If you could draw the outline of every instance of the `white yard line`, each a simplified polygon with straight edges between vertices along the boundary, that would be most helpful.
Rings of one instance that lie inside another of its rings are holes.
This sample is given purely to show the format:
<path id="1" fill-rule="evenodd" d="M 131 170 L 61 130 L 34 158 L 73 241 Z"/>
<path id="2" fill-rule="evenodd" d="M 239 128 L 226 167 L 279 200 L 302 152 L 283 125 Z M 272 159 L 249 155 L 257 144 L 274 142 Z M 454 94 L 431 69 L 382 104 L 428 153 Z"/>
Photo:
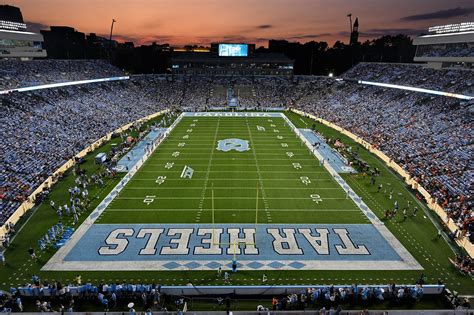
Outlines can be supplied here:
<path id="1" fill-rule="evenodd" d="M 158 197 L 154 199 L 159 200 L 176 200 L 174 199 L 178 198 L 181 200 L 193 200 L 197 199 L 201 200 L 205 199 L 201 196 L 197 197 L 179 197 L 174 196 L 170 197 Z M 309 200 L 309 198 L 307 197 L 267 197 L 264 199 L 269 200 Z M 224 197 L 214 197 L 214 200 L 241 199 L 246 200 L 255 200 L 255 197 L 241 196 L 243 197 L 235 196 L 226 196 Z M 116 197 L 115 200 L 142 200 L 145 198 L 141 197 Z M 345 197 L 341 198 L 326 198 L 325 196 L 324 200 L 346 200 L 350 201 Z"/>
<path id="2" fill-rule="evenodd" d="M 221 173 L 219 174 L 226 173 L 254 173 L 255 171 L 242 170 L 238 170 L 232 171 L 233 170 L 217 171 L 200 171 L 194 170 L 194 173 Z M 176 172 L 174 171 L 169 170 L 157 171 L 147 171 L 141 170 L 141 173 L 157 173 L 155 174 L 167 173 Z M 272 171 L 261 171 L 261 173 L 266 173 L 285 174 L 294 174 L 296 173 L 292 172 Z M 306 172 L 306 174 L 327 174 L 327 172 L 325 171 L 315 171 L 311 172 Z M 195 166 L 194 164 L 193 167 Z"/>
<path id="3" fill-rule="evenodd" d="M 166 211 L 170 211 L 177 212 L 184 211 L 182 212 L 191 211 L 196 211 L 196 208 L 175 208 L 177 209 L 171 208 L 135 208 L 131 209 L 119 208 L 108 208 L 106 212 L 145 212 Z M 361 212 L 357 209 L 326 209 L 328 208 L 320 209 L 313 209 L 315 208 L 307 209 L 296 209 L 268 209 L 269 211 L 282 212 L 309 212 L 313 211 L 320 212 L 339 212 L 337 211 L 346 212 Z M 230 209 L 223 208 L 219 208 L 214 210 L 217 211 L 251 211 L 255 212 L 255 209 L 248 209 L 228 208 Z"/>
<path id="4" fill-rule="evenodd" d="M 100 203 L 83 222 L 65 245 L 58 250 L 53 256 L 40 270 L 51 270 L 52 266 L 57 266 L 63 263 L 65 258 L 74 247 L 106 209 L 110 204 L 136 173 L 145 163 L 148 159 L 156 150 L 163 141 L 166 140 L 171 132 L 181 120 L 184 116 L 183 112 L 173 123 L 164 134 L 164 135 L 161 141 L 149 154 L 144 156 L 123 178 Z"/>
<path id="5" fill-rule="evenodd" d="M 317 187 L 319 188 L 310 187 L 270 187 L 265 188 L 266 191 L 271 190 L 327 190 L 342 190 L 338 187 Z M 161 187 L 157 188 L 143 187 L 127 187 L 127 190 L 173 190 L 182 189 L 182 186 L 176 186 L 174 187 Z M 231 187 L 232 189 L 249 190 L 255 190 L 255 187 L 251 187 L 245 186 L 240 187 L 236 186 L 237 187 Z M 231 189 L 228 187 L 214 187 L 213 190 L 226 190 Z M 201 190 L 201 187 L 186 187 L 186 190 Z"/>
<path id="6" fill-rule="evenodd" d="M 217 178 L 212 180 L 216 181 L 245 181 L 260 180 L 260 178 Z M 268 179 L 262 178 L 262 180 L 267 181 L 301 181 L 301 179 L 300 178 L 296 179 Z M 312 182 L 318 181 L 333 182 L 333 180 L 329 177 L 325 179 L 311 179 Z M 138 179 L 133 179 L 130 181 L 156 181 L 156 179 L 140 179 L 136 178 Z M 205 178 L 190 178 L 192 179 L 187 179 L 187 181 L 205 181 Z M 166 181 L 182 181 L 182 179 L 181 178 L 173 179 L 168 179 L 167 177 Z M 231 188 L 233 187 L 228 187 Z"/>
<path id="7" fill-rule="evenodd" d="M 260 157 L 259 161 L 288 161 L 288 158 L 276 159 L 261 159 Z M 208 161 L 208 158 L 187 158 L 187 160 L 192 161 Z M 232 158 L 233 162 L 234 160 L 241 161 L 247 161 L 250 159 L 248 158 Z M 227 161 L 230 159 L 228 158 L 215 158 L 212 160 L 217 161 Z M 298 160 L 309 161 L 315 161 L 315 159 L 313 158 L 301 158 Z M 153 158 L 152 161 L 163 160 L 169 161 L 168 160 L 170 159 L 168 158 Z"/>
<path id="8" fill-rule="evenodd" d="M 216 127 L 215 128 L 213 145 L 211 145 L 211 150 L 208 164 L 203 186 L 200 199 L 198 208 L 199 208 L 198 212 L 197 212 L 195 221 L 196 223 L 200 222 L 201 214 L 203 210 L 203 205 L 205 198 L 205 196 L 209 179 L 209 174 L 212 166 L 212 162 L 215 148 L 214 147 L 214 146 L 217 142 L 217 138 L 219 129 L 220 121 L 220 117 L 217 121 Z"/>
<path id="9" fill-rule="evenodd" d="M 372 224 L 391 246 L 395 252 L 399 255 L 408 269 L 417 269 L 422 270 L 423 268 L 408 251 L 392 233 L 388 229 L 383 223 L 375 214 L 344 180 L 332 167 L 329 163 L 324 163 L 324 166 L 340 187 L 346 191 L 348 195 L 354 202 L 357 206 L 370 221 Z M 313 151 L 315 156 L 320 160 L 324 159 L 317 150 L 312 150 L 312 144 L 307 141 L 302 134 L 284 114 L 281 114 L 284 119 L 294 132 L 309 149 Z"/>
<path id="10" fill-rule="evenodd" d="M 263 182 L 258 161 L 255 144 L 253 140 L 252 133 L 249 126 L 247 117 L 245 119 L 249 135 L 249 137 L 251 148 L 253 154 L 257 172 L 259 179 L 259 184 L 261 192 L 265 210 L 267 222 L 269 223 L 273 222 L 271 215 L 271 213 L 269 210 L 268 200 L 267 200 Z M 281 152 L 278 154 L 281 155 Z M 260 208 L 260 203 L 259 206 Z"/>
<path id="11" fill-rule="evenodd" d="M 248 164 L 235 164 L 233 163 L 232 165 L 222 164 L 214 164 L 212 165 L 213 167 L 218 166 L 226 167 L 243 166 L 249 167 L 249 166 Z M 288 164 L 287 163 L 283 164 L 276 164 L 272 163 L 271 165 L 260 165 L 260 167 L 270 167 L 274 168 L 280 166 L 288 166 Z M 148 164 L 145 166 L 163 166 L 163 164 L 146 163 Z M 193 163 L 193 166 L 206 166 L 209 164 L 205 163 L 206 164 Z M 314 166 L 314 164 L 313 163 L 305 164 L 300 163 L 302 167 L 303 166 Z M 176 162 L 175 165 L 179 165 L 183 166 L 188 164 L 186 163 L 182 163 Z M 253 165 L 249 165 L 251 166 L 255 166 Z M 221 171 L 217 171 L 215 172 L 219 172 Z"/>

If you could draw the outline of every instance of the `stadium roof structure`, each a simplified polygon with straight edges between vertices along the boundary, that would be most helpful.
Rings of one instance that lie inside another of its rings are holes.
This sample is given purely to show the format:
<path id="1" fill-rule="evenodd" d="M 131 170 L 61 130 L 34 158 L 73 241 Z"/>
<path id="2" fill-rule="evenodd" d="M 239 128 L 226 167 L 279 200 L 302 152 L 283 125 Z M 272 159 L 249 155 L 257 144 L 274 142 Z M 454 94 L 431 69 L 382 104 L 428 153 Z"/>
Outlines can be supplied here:
<path id="1" fill-rule="evenodd" d="M 437 68 L 443 68 L 458 64 L 463 64 L 470 68 L 474 62 L 474 22 L 467 22 L 465 23 L 455 24 L 442 26 L 438 26 L 430 28 L 430 34 L 420 36 L 414 39 L 413 43 L 417 48 L 414 60 L 416 62 L 426 62 L 430 67 Z"/>
<path id="2" fill-rule="evenodd" d="M 186 52 L 182 53 L 178 53 L 173 56 L 173 61 L 178 62 L 217 62 L 226 64 L 231 63 L 242 62 L 265 63 L 272 63 L 276 62 L 281 63 L 291 63 L 294 61 L 289 58 L 283 54 L 279 53 L 256 53 L 249 57 L 223 57 L 216 55 L 208 53 L 194 52 Z"/>

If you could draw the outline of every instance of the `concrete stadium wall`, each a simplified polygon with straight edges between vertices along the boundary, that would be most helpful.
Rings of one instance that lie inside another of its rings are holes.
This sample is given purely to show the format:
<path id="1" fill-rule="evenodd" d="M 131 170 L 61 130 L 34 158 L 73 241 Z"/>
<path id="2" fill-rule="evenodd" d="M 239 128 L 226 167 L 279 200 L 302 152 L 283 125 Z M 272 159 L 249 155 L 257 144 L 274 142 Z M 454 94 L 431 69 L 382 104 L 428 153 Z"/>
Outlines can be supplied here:
<path id="1" fill-rule="evenodd" d="M 388 156 L 360 137 L 335 124 L 302 111 L 294 109 L 291 109 L 291 111 L 302 116 L 308 117 L 333 129 L 345 135 L 361 145 L 379 158 L 403 178 L 405 182 L 420 193 L 425 199 L 429 208 L 436 213 L 451 232 L 455 232 L 458 228 L 452 220 L 447 223 L 447 214 L 441 206 L 435 202 L 435 198 L 430 195 L 428 191 L 412 178 L 409 173 L 396 163 Z M 474 257 L 474 245 L 469 241 L 467 237 L 455 240 L 460 247 L 464 248 L 470 257 Z"/>
<path id="2" fill-rule="evenodd" d="M 0 238 L 4 237 L 7 231 L 6 225 L 9 223 L 16 224 L 24 214 L 34 207 L 35 203 L 36 197 L 43 189 L 48 188 L 58 181 L 59 177 L 75 164 L 75 158 L 81 158 L 92 152 L 110 140 L 113 133 L 120 133 L 127 130 L 136 123 L 147 121 L 169 112 L 168 108 L 167 110 L 163 110 L 145 117 L 139 119 L 133 122 L 127 124 L 109 133 L 91 144 L 65 163 L 59 168 L 41 184 L 35 189 L 33 193 L 28 196 L 27 200 L 20 205 L 0 229 Z"/>

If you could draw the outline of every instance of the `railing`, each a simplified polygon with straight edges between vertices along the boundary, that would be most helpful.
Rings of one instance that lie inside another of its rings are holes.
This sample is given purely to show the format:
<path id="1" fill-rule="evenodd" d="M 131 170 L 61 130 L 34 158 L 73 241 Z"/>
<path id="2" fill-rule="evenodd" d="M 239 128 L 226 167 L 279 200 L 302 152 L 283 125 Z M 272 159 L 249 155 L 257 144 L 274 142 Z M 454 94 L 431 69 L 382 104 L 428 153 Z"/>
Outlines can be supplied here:
<path id="1" fill-rule="evenodd" d="M 214 296 L 225 295 L 238 295 L 247 296 L 256 295 L 267 296 L 282 295 L 299 294 L 306 291 L 309 288 L 324 289 L 329 287 L 326 285 L 280 285 L 240 286 L 190 286 L 160 286 L 160 293 L 163 294 L 178 296 L 201 296 L 210 295 Z M 54 291 L 50 288 L 26 287 L 21 287 L 17 289 L 22 296 L 40 296 L 44 297 L 55 296 L 58 294 L 56 288 Z M 445 287 L 444 285 L 423 285 L 423 295 L 437 295 L 442 293 Z M 103 293 L 122 292 L 127 295 L 135 295 L 139 296 L 143 293 L 150 293 L 151 286 L 131 292 L 124 289 L 120 291 L 113 291 L 112 286 L 108 286 L 108 291 Z M 78 296 L 83 293 L 87 293 L 86 286 L 68 286 L 67 290 L 69 295 L 74 296 Z M 382 288 L 387 291 L 390 288 L 385 284 L 383 285 L 357 285 L 357 295 L 365 288 Z M 397 285 L 396 290 L 400 288 L 413 288 L 417 285 Z M 351 288 L 351 285 L 334 285 L 333 287 L 337 290 L 340 288 Z"/>

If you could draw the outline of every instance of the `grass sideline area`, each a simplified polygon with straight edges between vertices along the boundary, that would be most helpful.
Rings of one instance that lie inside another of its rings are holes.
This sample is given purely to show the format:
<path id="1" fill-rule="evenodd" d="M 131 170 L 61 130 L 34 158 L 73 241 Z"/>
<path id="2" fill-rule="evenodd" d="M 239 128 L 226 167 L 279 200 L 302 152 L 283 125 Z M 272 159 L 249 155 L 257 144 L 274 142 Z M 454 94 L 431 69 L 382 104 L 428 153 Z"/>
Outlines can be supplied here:
<path id="1" fill-rule="evenodd" d="M 427 217 L 432 215 L 425 206 L 419 203 L 402 180 L 384 165 L 382 161 L 348 138 L 327 127 L 316 123 L 316 130 L 326 137 L 340 138 L 344 144 L 352 146 L 371 167 L 379 167 L 382 175 L 376 180 L 391 186 L 402 210 L 408 199 L 422 208 L 417 217 L 410 217 L 404 221 L 400 212 L 394 219 L 384 221 L 387 227 L 424 268 L 423 272 L 427 283 L 436 283 L 440 278 L 450 288 L 464 294 L 472 294 L 474 290 L 473 281 L 457 272 L 447 259 L 455 255 L 443 239 L 437 239 L 437 230 Z M 198 222 L 197 212 L 201 213 L 198 223 L 211 223 L 210 212 L 195 207 L 202 200 L 202 209 L 210 209 L 210 189 L 203 189 L 202 182 L 190 181 L 186 187 L 175 187 L 167 192 L 170 201 L 164 200 L 155 211 L 144 211 L 125 214 L 131 208 L 143 207 L 143 198 L 125 189 L 118 199 L 109 206 L 97 223 L 168 222 Z M 7 266 L 0 266 L 0 285 L 4 289 L 30 282 L 33 274 L 39 275 L 41 280 L 57 280 L 65 283 L 72 282 L 77 272 L 43 272 L 39 270 L 55 252 L 51 248 L 41 255 L 37 262 L 31 261 L 26 250 L 31 246 L 37 247 L 37 241 L 58 219 L 46 201 L 36 209 L 16 227 L 18 233 L 6 253 Z M 233 209 L 216 211 L 216 222 L 227 223 L 254 223 L 256 182 L 235 177 L 240 167 L 237 159 L 229 165 L 229 159 L 238 158 L 226 154 L 226 158 L 220 161 L 221 152 L 214 153 L 216 163 L 206 181 L 214 183 L 216 209 Z M 265 211 L 259 211 L 258 221 L 276 223 L 300 222 L 325 223 L 365 223 L 366 219 L 349 200 L 345 199 L 342 189 L 337 190 L 337 184 L 324 172 L 315 159 L 311 162 L 308 152 L 287 129 L 285 134 L 296 141 L 288 144 L 305 151 L 312 172 L 317 172 L 326 188 L 334 188 L 334 192 L 323 197 L 330 198 L 319 210 L 326 213 L 322 215 L 308 211 L 295 215 L 284 210 L 289 207 L 285 199 L 272 203 L 271 209 L 280 207 L 281 211 L 270 211 L 271 222 Z M 398 284 L 413 284 L 421 277 L 421 271 L 268 271 L 269 284 L 379 284 L 394 282 Z M 162 271 L 106 272 L 92 271 L 80 273 L 84 282 L 152 282 L 164 285 L 184 285 L 191 282 L 195 285 L 224 285 L 222 279 L 216 279 L 216 271 Z M 377 186 L 370 185 L 370 178 L 361 174 L 341 175 L 379 218 L 383 219 L 385 210 L 393 206 L 393 201 L 383 194 L 377 192 Z M 255 174 L 257 162 L 261 171 L 267 171 L 269 178 L 276 181 L 263 181 L 264 189 L 271 188 L 268 198 L 285 198 L 289 193 L 283 189 L 290 178 L 272 178 L 271 171 L 276 162 L 255 155 L 251 152 L 245 153 L 245 160 L 241 162 L 249 165 L 249 174 Z M 142 180 L 156 180 L 155 169 L 167 163 L 161 155 L 170 156 L 175 150 L 179 139 L 172 139 L 184 126 L 182 121 L 172 135 L 157 150 L 143 166 L 143 173 L 138 173 Z M 58 204 L 64 204 L 68 195 L 67 190 L 74 182 L 74 176 L 69 171 L 54 188 L 50 196 Z M 261 271 L 242 271 L 232 275 L 232 285 L 261 285 Z M 121 176 L 108 182 L 102 189 L 95 188 L 89 190 L 90 195 L 97 196 L 89 210 L 93 209 L 120 180 Z M 196 160 L 196 176 L 207 171 L 210 151 L 188 155 Z M 217 132 L 214 127 L 200 135 L 196 148 L 207 148 L 215 142 Z M 94 156 L 99 152 L 106 152 L 119 138 L 111 141 L 96 151 L 88 155 L 82 167 L 91 172 L 95 171 Z M 234 137 L 249 136 L 249 130 L 241 129 L 241 122 L 229 120 L 225 124 Z M 310 128 L 315 122 L 287 111 L 285 113 L 298 128 Z M 233 199 L 230 208 L 224 198 L 235 192 L 237 197 L 247 193 L 248 199 Z M 179 216 L 174 213 L 167 213 L 166 209 L 177 207 L 176 198 L 180 199 L 179 208 L 192 210 L 180 211 Z M 308 199 L 300 199 L 297 208 L 309 210 Z M 142 188 L 136 175 L 127 187 Z M 267 140 L 253 136 L 254 141 L 262 149 Z M 296 198 L 303 193 L 301 189 L 293 189 L 290 196 Z M 353 211 L 342 214 L 338 210 L 346 208 Z M 89 213 L 85 213 L 80 218 L 81 223 Z M 291 167 L 283 171 L 290 173 L 294 171 Z M 226 138 L 226 134 L 220 133 L 219 139 Z M 225 179 L 219 178 L 217 174 L 225 174 Z M 228 189 L 237 185 L 243 189 Z M 251 216 L 248 211 L 243 209 L 252 209 Z M 172 176 L 166 180 L 174 181 Z"/>

